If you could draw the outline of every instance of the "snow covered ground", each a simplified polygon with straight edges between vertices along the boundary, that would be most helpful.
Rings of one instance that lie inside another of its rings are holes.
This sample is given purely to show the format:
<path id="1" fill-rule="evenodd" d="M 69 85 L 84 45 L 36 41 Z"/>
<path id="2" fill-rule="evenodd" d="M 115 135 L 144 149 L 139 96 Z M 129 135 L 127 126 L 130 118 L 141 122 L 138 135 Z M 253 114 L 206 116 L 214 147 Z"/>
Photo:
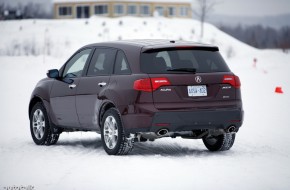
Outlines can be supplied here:
<path id="1" fill-rule="evenodd" d="M 232 149 L 226 152 L 214 153 L 207 151 L 201 140 L 170 139 L 166 138 L 153 142 L 137 143 L 132 153 L 127 156 L 108 156 L 102 148 L 100 135 L 92 133 L 63 133 L 56 146 L 36 146 L 30 136 L 28 115 L 27 111 L 30 95 L 38 80 L 44 77 L 47 70 L 53 68 L 59 68 L 68 57 L 72 53 L 79 47 L 88 43 L 110 40 L 136 38 L 156 38 L 179 39 L 199 41 L 199 27 L 198 22 L 185 19 L 176 19 L 120 18 L 116 19 L 98 18 L 94 18 L 87 20 L 76 20 L 72 21 L 62 20 L 55 21 L 49 20 L 35 20 L 0 22 L 0 121 L 0 190 L 6 187 L 32 185 L 36 189 L 170 189 L 256 189 L 290 189 L 290 140 L 289 136 L 290 128 L 289 120 L 290 106 L 290 55 L 274 50 L 256 50 L 236 40 L 221 32 L 212 25 L 206 25 L 204 42 L 213 43 L 219 46 L 231 69 L 241 78 L 245 117 L 244 124 L 237 135 L 236 141 Z M 281 86 L 284 94 L 274 94 L 275 86 Z M 257 68 L 253 67 L 253 58 L 257 58 Z"/>

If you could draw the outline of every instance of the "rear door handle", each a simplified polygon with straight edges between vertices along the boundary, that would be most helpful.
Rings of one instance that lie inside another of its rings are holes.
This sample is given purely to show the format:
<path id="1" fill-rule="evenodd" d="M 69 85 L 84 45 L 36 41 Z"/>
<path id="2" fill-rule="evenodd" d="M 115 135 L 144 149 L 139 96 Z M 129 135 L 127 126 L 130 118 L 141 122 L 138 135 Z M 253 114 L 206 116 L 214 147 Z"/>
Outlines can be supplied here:
<path id="1" fill-rule="evenodd" d="M 102 87 L 106 85 L 108 83 L 104 82 L 101 82 L 97 84 L 101 87 Z"/>
<path id="2" fill-rule="evenodd" d="M 69 85 L 69 88 L 72 89 L 76 87 L 76 84 L 73 84 Z"/>

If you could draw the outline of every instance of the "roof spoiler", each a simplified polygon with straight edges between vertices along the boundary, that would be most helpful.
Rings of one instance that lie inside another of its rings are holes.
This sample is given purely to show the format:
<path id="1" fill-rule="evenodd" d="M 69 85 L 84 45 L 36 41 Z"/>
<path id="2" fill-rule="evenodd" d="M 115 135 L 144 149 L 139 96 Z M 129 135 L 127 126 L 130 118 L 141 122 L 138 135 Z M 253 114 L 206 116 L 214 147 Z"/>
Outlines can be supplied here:
<path id="1" fill-rule="evenodd" d="M 214 51 L 219 51 L 219 48 L 215 46 L 176 46 L 174 47 L 153 47 L 143 48 L 142 53 L 149 53 L 163 51 L 182 50 L 196 50 L 211 51 L 216 52 Z"/>

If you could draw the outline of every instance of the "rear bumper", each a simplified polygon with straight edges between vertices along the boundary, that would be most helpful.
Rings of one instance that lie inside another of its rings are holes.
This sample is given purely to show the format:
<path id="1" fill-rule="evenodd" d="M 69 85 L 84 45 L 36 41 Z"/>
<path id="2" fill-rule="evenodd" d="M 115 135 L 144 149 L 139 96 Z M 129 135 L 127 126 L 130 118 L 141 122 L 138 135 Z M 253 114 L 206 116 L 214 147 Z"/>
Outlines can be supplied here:
<path id="1" fill-rule="evenodd" d="M 145 127 L 144 125 L 140 128 L 136 128 L 137 126 L 133 128 L 126 128 L 126 133 L 147 132 L 156 132 L 162 129 L 166 129 L 170 132 L 183 131 L 188 131 L 204 129 L 225 129 L 232 125 L 233 125 L 237 128 L 241 127 L 243 121 L 244 113 L 242 109 L 234 108 L 229 109 L 221 109 L 209 110 L 187 111 L 170 111 L 158 112 L 154 114 L 146 121 L 151 120 L 150 124 Z M 136 117 L 130 116 L 136 119 L 133 120 L 138 121 L 138 116 L 136 114 Z M 140 120 L 139 121 L 144 120 L 144 118 Z"/>

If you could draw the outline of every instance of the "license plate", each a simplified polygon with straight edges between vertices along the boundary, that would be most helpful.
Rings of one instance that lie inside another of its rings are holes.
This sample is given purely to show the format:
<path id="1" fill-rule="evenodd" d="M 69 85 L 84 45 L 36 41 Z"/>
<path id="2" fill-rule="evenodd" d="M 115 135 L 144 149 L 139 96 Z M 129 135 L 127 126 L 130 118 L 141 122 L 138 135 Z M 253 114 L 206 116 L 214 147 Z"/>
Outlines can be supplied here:
<path id="1" fill-rule="evenodd" d="M 203 96 L 207 96 L 207 90 L 206 85 L 202 85 L 198 86 L 189 86 L 187 87 L 188 91 L 188 96 L 192 97 Z"/>

